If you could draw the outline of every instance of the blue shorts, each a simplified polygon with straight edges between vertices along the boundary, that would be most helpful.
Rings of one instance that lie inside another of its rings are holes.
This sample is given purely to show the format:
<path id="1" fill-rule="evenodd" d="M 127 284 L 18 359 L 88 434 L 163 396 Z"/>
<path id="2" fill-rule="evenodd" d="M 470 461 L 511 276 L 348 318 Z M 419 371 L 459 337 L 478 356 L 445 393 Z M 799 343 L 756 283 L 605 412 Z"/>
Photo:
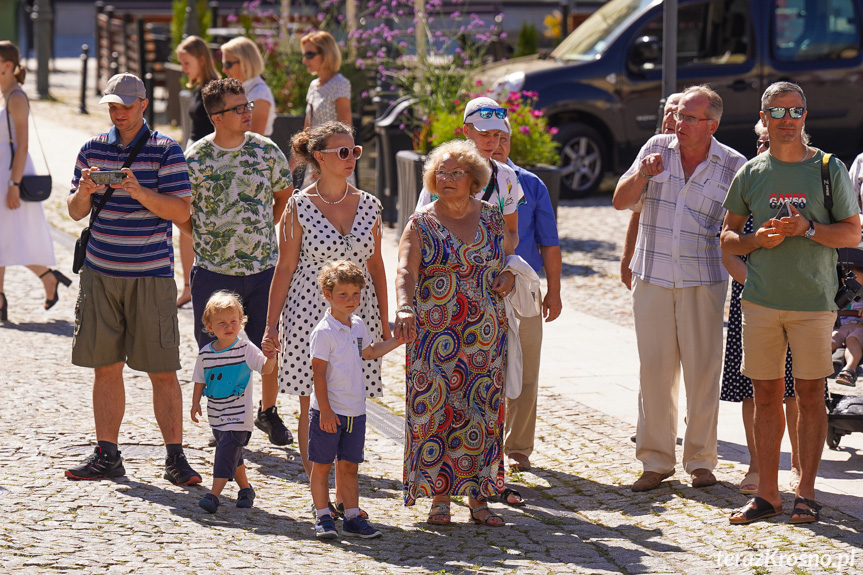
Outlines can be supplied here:
<path id="1" fill-rule="evenodd" d="M 190 275 L 190 285 L 193 309 L 195 336 L 199 349 L 216 339 L 205 331 L 202 321 L 203 311 L 211 295 L 217 290 L 229 290 L 239 295 L 244 308 L 244 313 L 248 318 L 245 330 L 250 342 L 260 348 L 265 330 L 269 299 L 269 291 L 275 268 L 270 268 L 256 274 L 241 276 L 234 276 L 216 273 L 194 266 Z"/>
<path id="2" fill-rule="evenodd" d="M 329 433 L 322 430 L 320 426 L 320 410 L 310 409 L 309 414 L 310 423 L 309 434 L 308 459 L 312 462 L 331 465 L 336 458 L 358 464 L 364 461 L 363 456 L 366 421 L 366 415 L 352 417 L 337 415 L 339 422 L 338 430 L 334 433 Z"/>
<path id="3" fill-rule="evenodd" d="M 231 482 L 234 478 L 234 473 L 238 467 L 244 465 L 243 454 L 243 447 L 247 445 L 251 436 L 251 432 L 245 431 L 222 430 L 212 429 L 213 434 L 217 441 L 214 459 L 214 467 L 213 474 L 214 478 L 226 478 Z"/>

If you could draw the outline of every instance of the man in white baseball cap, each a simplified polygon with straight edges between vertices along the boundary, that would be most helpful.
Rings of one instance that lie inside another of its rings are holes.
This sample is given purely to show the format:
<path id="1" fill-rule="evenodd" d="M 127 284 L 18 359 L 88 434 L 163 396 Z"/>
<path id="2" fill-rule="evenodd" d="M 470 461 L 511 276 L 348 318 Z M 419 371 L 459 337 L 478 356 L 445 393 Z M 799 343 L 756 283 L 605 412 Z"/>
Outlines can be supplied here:
<path id="1" fill-rule="evenodd" d="M 505 120 L 507 116 L 507 109 L 502 107 L 494 100 L 488 97 L 479 97 L 468 101 L 464 114 L 464 137 L 473 142 L 481 156 L 488 160 L 492 171 L 491 179 L 478 198 L 499 207 L 505 219 L 513 246 L 517 245 L 519 240 L 517 207 L 524 201 L 524 193 L 514 170 L 506 164 L 492 159 L 492 155 L 499 146 L 501 135 L 509 133 L 509 128 Z M 438 199 L 423 187 L 418 200 L 416 210 Z"/>

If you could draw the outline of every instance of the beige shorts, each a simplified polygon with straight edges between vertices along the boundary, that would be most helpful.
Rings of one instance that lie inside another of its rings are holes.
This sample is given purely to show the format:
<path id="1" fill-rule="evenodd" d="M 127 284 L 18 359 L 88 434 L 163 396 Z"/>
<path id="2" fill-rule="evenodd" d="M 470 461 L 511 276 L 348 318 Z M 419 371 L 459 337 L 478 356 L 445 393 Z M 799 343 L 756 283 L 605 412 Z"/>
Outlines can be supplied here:
<path id="1" fill-rule="evenodd" d="M 180 368 L 179 353 L 179 335 L 176 300 L 176 285 L 173 278 L 152 277 L 132 278 L 118 278 L 103 276 L 85 265 L 80 274 L 80 289 L 76 306 L 72 356 L 72 363 L 78 366 L 96 368 L 123 362 L 133 369 L 149 373 L 176 372 Z"/>
<path id="2" fill-rule="evenodd" d="M 863 345 L 863 324 L 857 323 L 848 323 L 840 326 L 838 330 L 833 331 L 832 340 L 833 343 L 837 348 L 845 346 L 845 343 L 848 338 L 854 338 Z"/>
<path id="3" fill-rule="evenodd" d="M 832 362 L 831 335 L 836 316 L 836 311 L 793 311 L 768 308 L 743 300 L 741 304 L 742 310 L 742 336 L 743 356 L 741 373 L 753 380 L 772 380 L 784 378 L 786 350 L 790 346 L 793 360 L 792 375 L 798 379 L 819 379 L 831 375 L 834 371 Z"/>

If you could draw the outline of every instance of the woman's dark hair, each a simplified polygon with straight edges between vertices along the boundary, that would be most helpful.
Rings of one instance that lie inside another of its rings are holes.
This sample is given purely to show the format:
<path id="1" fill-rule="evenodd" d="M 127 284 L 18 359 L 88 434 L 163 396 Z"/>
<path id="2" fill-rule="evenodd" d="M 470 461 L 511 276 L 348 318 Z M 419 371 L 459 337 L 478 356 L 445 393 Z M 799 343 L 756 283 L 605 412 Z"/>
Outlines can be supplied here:
<path id="1" fill-rule="evenodd" d="M 320 171 L 320 165 L 314 156 L 314 152 L 327 149 L 327 142 L 330 136 L 338 134 L 346 134 L 353 137 L 353 129 L 349 126 L 341 122 L 335 121 L 330 121 L 316 127 L 310 127 L 294 136 L 291 141 L 291 148 L 293 153 L 306 162 L 314 167 L 315 170 Z"/>
<path id="2" fill-rule="evenodd" d="M 0 41 L 0 58 L 13 64 L 13 74 L 19 84 L 25 83 L 26 69 L 20 65 L 20 54 L 19 50 L 15 44 L 9 41 Z"/>

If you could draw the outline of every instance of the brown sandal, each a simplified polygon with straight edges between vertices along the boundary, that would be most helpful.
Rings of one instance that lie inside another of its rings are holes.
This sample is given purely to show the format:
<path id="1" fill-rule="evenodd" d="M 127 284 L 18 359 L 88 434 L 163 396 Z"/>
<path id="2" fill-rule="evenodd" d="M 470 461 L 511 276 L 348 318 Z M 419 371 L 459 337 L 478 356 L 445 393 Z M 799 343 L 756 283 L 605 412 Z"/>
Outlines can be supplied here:
<path id="1" fill-rule="evenodd" d="M 469 508 L 470 516 L 472 521 L 477 524 L 493 527 L 501 527 L 505 525 L 505 522 L 502 517 L 498 515 L 489 509 L 488 505 L 483 505 L 476 508 Z M 477 518 L 475 514 L 484 510 L 489 512 L 484 519 Z M 500 520 L 500 522 L 492 522 L 495 518 Z"/>
<path id="2" fill-rule="evenodd" d="M 449 525 L 451 522 L 450 504 L 446 503 L 438 503 L 436 504 L 432 504 L 428 516 L 427 523 L 433 525 Z M 441 516 L 445 517 L 445 519 L 432 519 Z"/>

